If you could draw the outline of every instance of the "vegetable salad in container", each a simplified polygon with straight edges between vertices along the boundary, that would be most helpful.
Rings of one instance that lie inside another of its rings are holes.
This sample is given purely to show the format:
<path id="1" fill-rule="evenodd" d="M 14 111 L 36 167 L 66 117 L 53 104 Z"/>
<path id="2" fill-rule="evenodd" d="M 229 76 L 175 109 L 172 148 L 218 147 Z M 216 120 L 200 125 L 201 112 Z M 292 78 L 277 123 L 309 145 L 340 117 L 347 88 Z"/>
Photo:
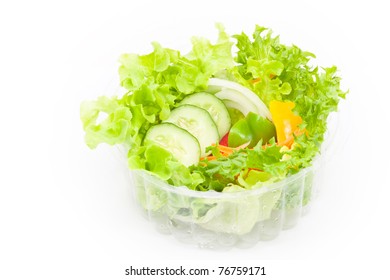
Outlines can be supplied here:
<path id="1" fill-rule="evenodd" d="M 197 244 L 202 247 L 250 246 L 259 241 L 275 238 L 281 230 L 294 226 L 302 214 L 302 210 L 310 203 L 317 176 L 321 171 L 321 148 L 327 128 L 327 120 L 330 113 L 336 111 L 340 98 L 345 98 L 346 92 L 341 89 L 336 67 L 316 67 L 312 65 L 314 54 L 302 50 L 296 46 L 286 46 L 268 29 L 257 25 L 251 37 L 244 33 L 229 36 L 221 25 L 217 25 L 219 36 L 215 44 L 206 39 L 196 37 L 192 39 L 192 50 L 186 54 L 162 46 L 156 42 L 152 43 L 154 50 L 148 54 L 124 54 L 120 56 L 119 76 L 121 85 L 127 92 L 121 96 L 102 96 L 93 101 L 84 101 L 81 105 L 81 116 L 87 145 L 92 149 L 103 143 L 120 146 L 125 152 L 132 179 L 135 198 L 150 220 L 154 221 L 160 231 L 172 234 L 180 240 Z"/>

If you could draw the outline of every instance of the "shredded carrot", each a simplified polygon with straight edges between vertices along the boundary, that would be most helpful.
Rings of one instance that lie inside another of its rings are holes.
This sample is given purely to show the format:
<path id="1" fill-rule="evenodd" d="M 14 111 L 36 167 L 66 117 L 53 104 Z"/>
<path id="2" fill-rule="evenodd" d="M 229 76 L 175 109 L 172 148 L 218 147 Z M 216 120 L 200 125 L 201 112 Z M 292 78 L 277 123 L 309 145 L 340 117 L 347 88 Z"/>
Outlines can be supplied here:
<path id="1" fill-rule="evenodd" d="M 221 145 L 219 145 L 217 146 L 220 152 L 226 154 L 230 154 L 234 152 L 234 149 L 233 148 Z"/>
<path id="2" fill-rule="evenodd" d="M 230 155 L 231 154 L 235 151 L 246 148 L 250 143 L 251 142 L 247 142 L 237 147 L 230 147 L 223 145 L 217 145 L 217 146 L 219 150 L 222 154 Z"/>
<path id="3" fill-rule="evenodd" d="M 216 160 L 216 156 L 211 155 L 211 156 L 202 157 L 200 160 L 204 160 L 207 159 L 209 161 Z"/>
<path id="4" fill-rule="evenodd" d="M 253 84 L 255 84 L 261 81 L 261 79 L 259 76 L 258 78 L 252 79 L 251 82 Z"/>
<path id="5" fill-rule="evenodd" d="M 248 172 L 252 170 L 259 171 L 259 172 L 263 172 L 264 171 L 258 168 L 248 168 Z"/>
<path id="6" fill-rule="evenodd" d="M 278 143 L 278 146 L 287 146 L 288 148 L 292 148 L 291 147 L 294 142 L 294 135 L 297 136 L 302 135 L 304 132 L 308 137 L 308 133 L 306 129 L 300 130 L 302 129 L 297 128 L 293 133 L 293 135 L 292 135 L 287 136 L 287 138 L 282 142 Z"/>
<path id="7" fill-rule="evenodd" d="M 247 144 L 245 144 L 236 148 L 229 147 L 222 145 L 218 145 L 220 144 L 214 146 L 217 146 L 219 150 L 222 157 L 227 157 L 234 152 L 234 151 L 239 149 L 240 148 L 244 148 L 244 145 L 247 146 Z M 200 158 L 201 162 L 203 160 L 212 161 L 217 159 L 217 157 L 213 155 L 209 155 L 211 156 L 208 156 Z"/>
<path id="8" fill-rule="evenodd" d="M 261 80 L 261 78 L 259 77 L 257 78 L 253 78 L 255 79 L 250 80 L 250 83 L 255 84 L 260 82 Z M 277 76 L 273 74 L 270 74 L 270 79 L 272 79 Z"/>
<path id="9" fill-rule="evenodd" d="M 294 142 L 294 137 L 292 136 L 287 137 L 284 141 L 278 143 L 278 146 L 288 146 L 286 147 L 290 148 Z"/>
<path id="10" fill-rule="evenodd" d="M 237 150 L 243 149 L 247 147 L 250 143 L 250 141 L 248 142 L 243 144 L 235 148 Z"/>
<path id="11" fill-rule="evenodd" d="M 213 144 L 213 146 L 219 147 L 218 148 L 222 157 L 227 157 L 233 153 L 235 151 L 246 148 L 249 144 L 250 142 L 246 143 L 244 143 L 244 144 L 234 148 L 223 145 L 217 144 L 218 145 Z M 210 161 L 216 160 L 217 158 L 216 156 L 212 155 L 204 157 L 202 157 L 200 159 L 201 161 L 205 160 Z M 262 146 L 264 149 L 271 144 L 266 144 Z M 203 162 L 204 166 L 208 165 L 207 164 Z"/>

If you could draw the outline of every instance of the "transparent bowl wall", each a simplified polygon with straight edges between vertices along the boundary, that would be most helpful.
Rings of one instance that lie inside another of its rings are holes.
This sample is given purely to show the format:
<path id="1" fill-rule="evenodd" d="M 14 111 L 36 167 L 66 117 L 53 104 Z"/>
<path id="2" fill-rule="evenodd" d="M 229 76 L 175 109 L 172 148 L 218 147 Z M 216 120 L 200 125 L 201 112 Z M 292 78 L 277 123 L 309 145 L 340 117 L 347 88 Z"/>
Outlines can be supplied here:
<path id="1" fill-rule="evenodd" d="M 302 215 L 307 212 L 311 202 L 318 189 L 321 175 L 322 165 L 321 158 L 317 158 L 311 167 L 302 170 L 298 173 L 283 180 L 254 190 L 226 193 L 219 193 L 214 191 L 200 192 L 190 190 L 185 187 L 174 187 L 143 170 L 136 170 L 130 171 L 133 184 L 134 197 L 145 216 L 154 223 L 158 231 L 172 235 L 181 241 L 196 244 L 203 248 L 249 247 L 261 240 L 271 240 L 278 236 L 282 230 L 294 227 Z"/>

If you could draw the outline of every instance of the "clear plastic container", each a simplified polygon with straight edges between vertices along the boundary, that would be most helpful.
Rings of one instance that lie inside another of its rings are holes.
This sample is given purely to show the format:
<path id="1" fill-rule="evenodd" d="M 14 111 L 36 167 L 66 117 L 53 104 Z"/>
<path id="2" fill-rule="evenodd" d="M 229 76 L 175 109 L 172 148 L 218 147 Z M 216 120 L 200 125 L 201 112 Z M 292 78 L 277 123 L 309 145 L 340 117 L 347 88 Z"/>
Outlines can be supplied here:
<path id="1" fill-rule="evenodd" d="M 212 191 L 204 192 L 194 191 L 184 187 L 175 187 L 170 185 L 144 170 L 134 170 L 130 171 L 133 184 L 134 196 L 146 218 L 154 223 L 158 231 L 172 235 L 182 242 L 194 243 L 203 248 L 249 247 L 261 240 L 271 240 L 278 236 L 281 231 L 295 226 L 303 214 L 307 212 L 309 206 L 317 191 L 322 168 L 321 158 L 317 158 L 311 166 L 281 181 L 252 190 L 245 190 L 237 192 L 223 193 Z"/>
<path id="2" fill-rule="evenodd" d="M 176 187 L 170 185 L 145 170 L 130 170 L 134 198 L 145 217 L 153 223 L 158 231 L 165 234 L 171 234 L 177 239 L 183 242 L 196 244 L 201 248 L 224 249 L 236 246 L 243 248 L 250 247 L 260 241 L 274 239 L 284 230 L 292 228 L 298 223 L 301 217 L 309 212 L 312 202 L 318 195 L 321 185 L 324 181 L 325 164 L 330 162 L 331 158 L 336 152 L 334 142 L 338 143 L 339 148 L 344 145 L 342 139 L 335 139 L 335 135 L 346 122 L 341 122 L 340 112 L 330 114 L 328 121 L 328 129 L 324 136 L 325 140 L 321 146 L 321 153 L 312 161 L 312 165 L 285 179 L 253 190 L 245 190 L 238 192 L 222 193 L 213 191 L 203 192 L 190 190 L 186 187 Z M 126 164 L 127 147 L 118 146 L 119 158 Z"/>

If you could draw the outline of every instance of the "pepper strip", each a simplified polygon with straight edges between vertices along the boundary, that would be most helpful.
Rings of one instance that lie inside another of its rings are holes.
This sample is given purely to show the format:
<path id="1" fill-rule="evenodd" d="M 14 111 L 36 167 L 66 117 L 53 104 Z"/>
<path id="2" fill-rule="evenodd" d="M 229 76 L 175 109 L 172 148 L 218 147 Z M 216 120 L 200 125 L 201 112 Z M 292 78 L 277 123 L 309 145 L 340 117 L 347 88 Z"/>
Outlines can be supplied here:
<path id="1" fill-rule="evenodd" d="M 282 146 L 286 146 L 291 149 L 291 146 L 294 142 L 294 135 L 298 136 L 299 135 L 305 132 L 305 130 L 300 130 L 299 126 L 302 122 L 302 118 L 299 116 L 294 114 L 291 110 L 295 107 L 295 103 L 291 101 L 286 101 L 286 102 L 274 100 L 270 102 L 270 110 L 275 127 L 276 128 L 277 140 L 278 145 Z"/>

